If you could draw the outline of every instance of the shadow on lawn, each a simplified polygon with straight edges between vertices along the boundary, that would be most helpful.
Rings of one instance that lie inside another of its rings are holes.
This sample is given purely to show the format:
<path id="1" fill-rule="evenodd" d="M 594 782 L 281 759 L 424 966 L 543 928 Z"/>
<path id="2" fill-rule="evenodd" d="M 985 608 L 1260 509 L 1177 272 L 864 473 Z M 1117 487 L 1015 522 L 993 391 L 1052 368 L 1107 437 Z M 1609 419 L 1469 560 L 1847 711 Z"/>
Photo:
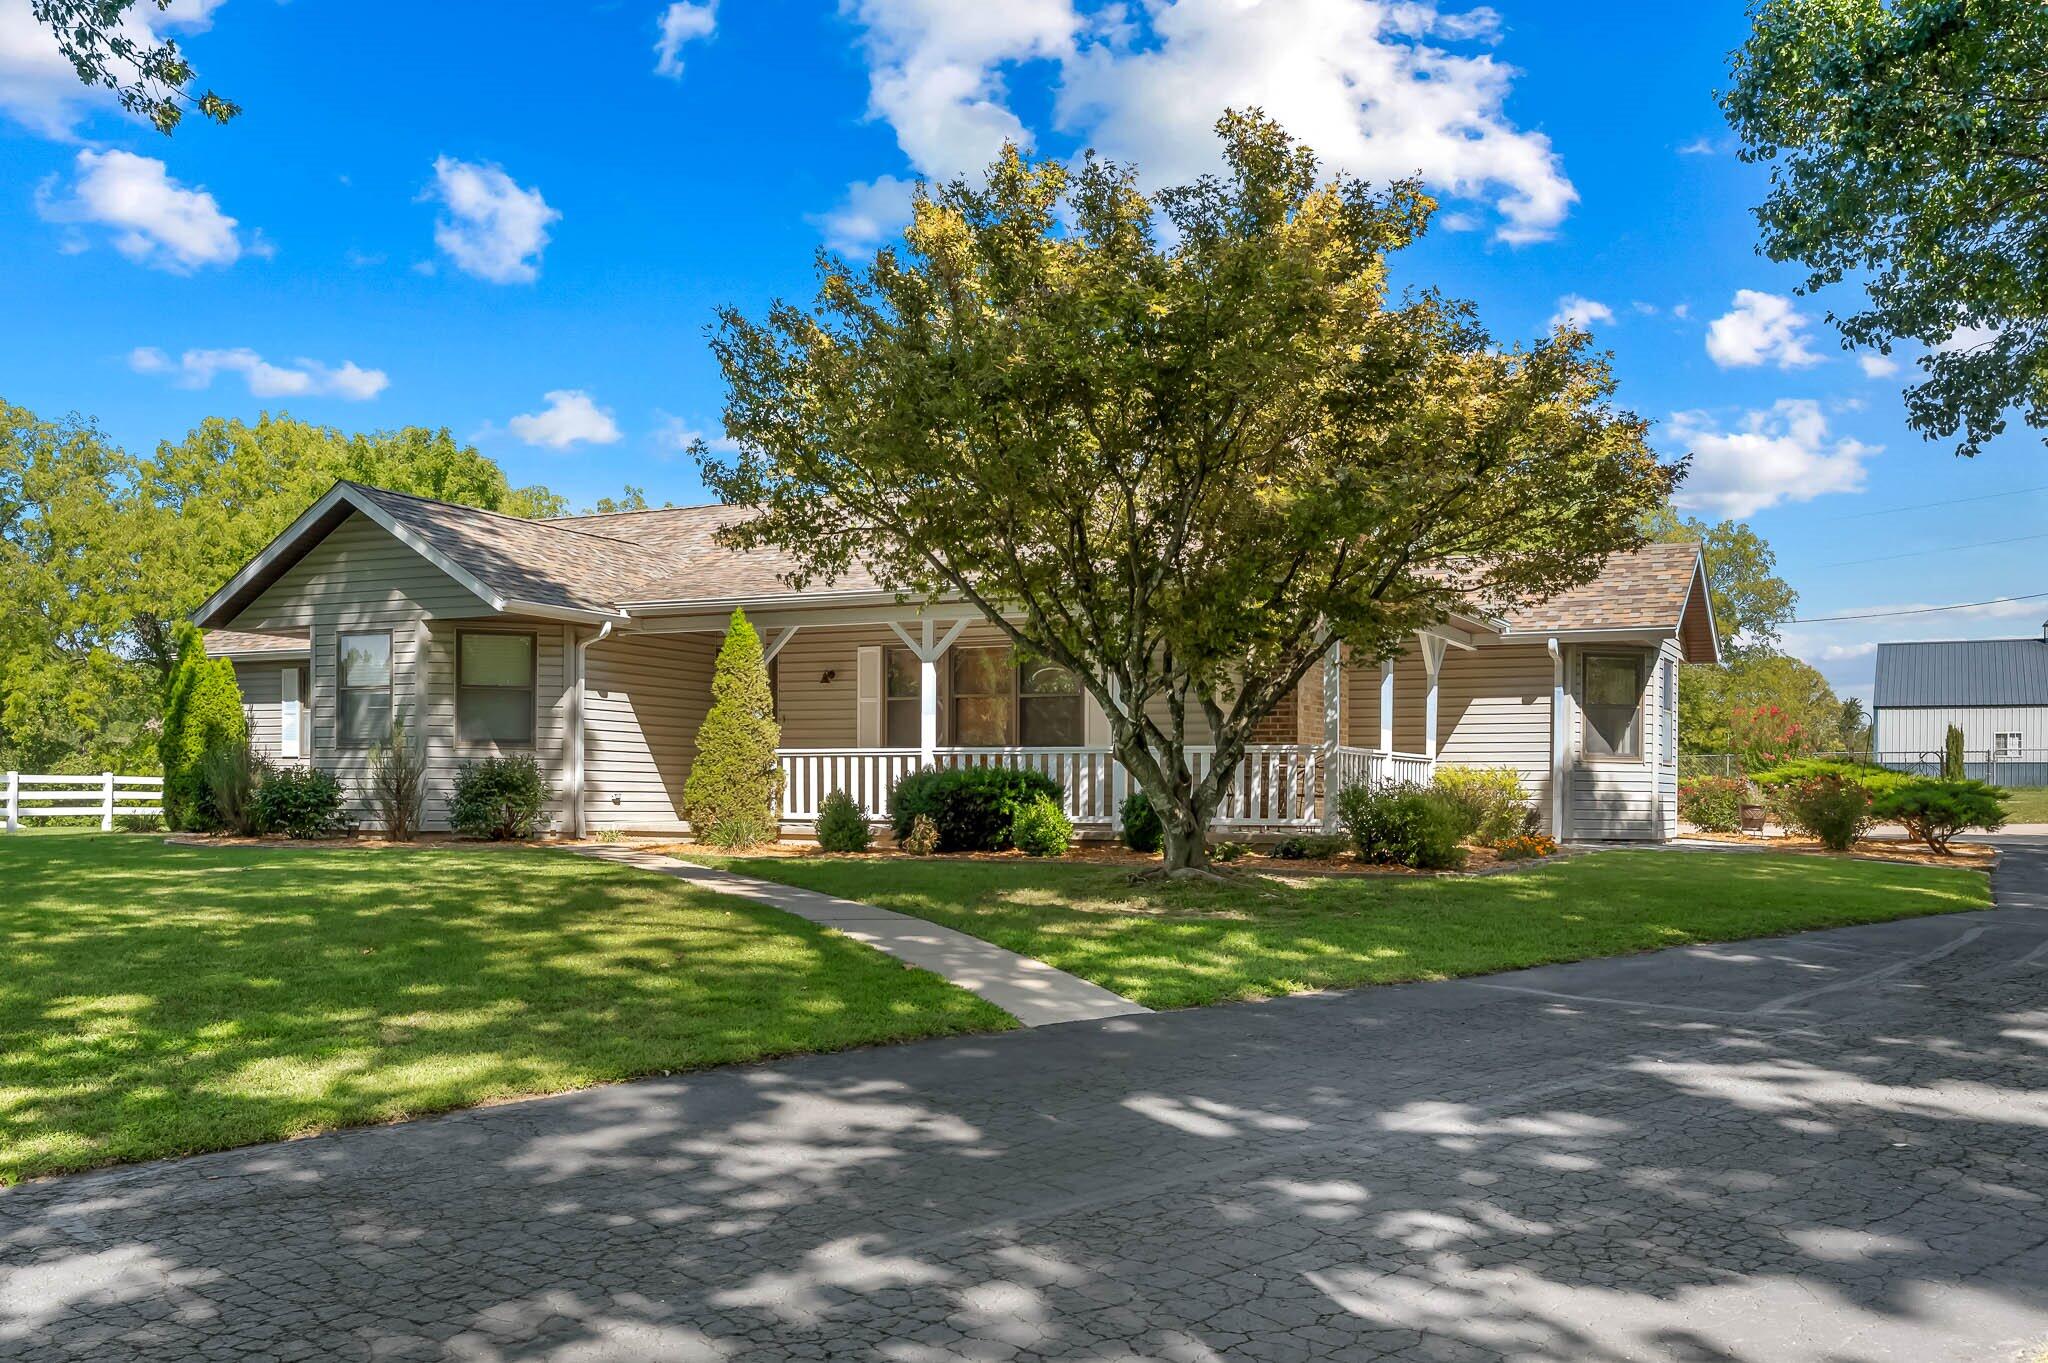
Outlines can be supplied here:
<path id="1" fill-rule="evenodd" d="M 395 1128 L 32 1186 L 0 1198 L 0 1352 L 24 1339 L 112 1358 L 107 1331 L 139 1329 L 158 1355 L 234 1357 L 275 1321 L 319 1354 L 480 1360 L 864 1358 L 913 1363 L 1014 1357 L 1518 1359 L 1571 1363 L 1835 1363 L 1973 1356 L 2048 1328 L 2048 1215 L 2045 1210 L 2048 923 L 2008 911 L 1709 952 L 1717 986 L 1780 1002 L 1827 979 L 1843 987 L 1773 1011 L 1683 1015 L 1455 985 L 1292 999 L 658 1081 Z M 1657 957 L 1603 966 L 1610 989 L 1657 996 Z"/>
<path id="2" fill-rule="evenodd" d="M 0 850 L 0 947 L 10 966 L 0 984 L 0 1176 L 232 1145 L 667 1070 L 1004 1024 L 981 1003 L 807 923 L 654 878 L 536 851 L 296 851 L 181 848 L 119 836 L 38 840 Z"/>

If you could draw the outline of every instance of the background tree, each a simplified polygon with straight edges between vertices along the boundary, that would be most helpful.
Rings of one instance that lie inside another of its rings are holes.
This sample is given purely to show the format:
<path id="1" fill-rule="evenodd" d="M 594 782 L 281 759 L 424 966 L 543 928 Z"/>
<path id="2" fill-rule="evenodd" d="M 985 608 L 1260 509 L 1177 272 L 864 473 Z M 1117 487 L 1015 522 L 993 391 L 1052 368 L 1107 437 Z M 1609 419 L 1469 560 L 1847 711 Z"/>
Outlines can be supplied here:
<path id="1" fill-rule="evenodd" d="M 758 510 L 727 542 L 778 547 L 795 558 L 794 585 L 861 564 L 912 597 L 963 596 L 1023 648 L 1070 668 L 1106 715 L 1116 754 L 1163 818 L 1167 870 L 1193 873 L 1204 863 L 1204 831 L 1256 725 L 1318 662 L 1332 633 L 1380 659 L 1470 597 L 1505 605 L 1590 580 L 1606 553 L 1641 543 L 1640 518 L 1665 500 L 1674 477 L 1645 447 L 1643 422 L 1610 406 L 1612 375 L 1581 333 L 1560 332 L 1529 348 L 1494 346 L 1468 307 L 1427 293 L 1387 306 L 1387 257 L 1417 239 L 1435 205 L 1409 182 L 1379 192 L 1345 176 L 1322 180 L 1313 154 L 1256 111 L 1219 121 L 1228 174 L 1146 196 L 1133 170 L 1088 157 L 1077 170 L 1007 149 L 983 182 L 919 192 L 901 249 L 883 249 L 864 270 L 826 256 L 815 310 L 778 301 L 760 322 L 724 309 L 712 342 L 729 389 L 724 426 L 741 448 L 727 461 L 695 446 L 707 482 L 726 501 Z M 1187 759 L 1197 714 L 1215 758 L 1198 780 Z"/>
<path id="2" fill-rule="evenodd" d="M 781 778 L 776 753 L 780 736 L 762 643 L 743 611 L 735 609 L 716 659 L 711 687 L 712 701 L 696 737 L 696 749 L 682 794 L 685 812 L 698 838 L 718 845 L 747 846 L 772 839 L 775 828 L 772 807 Z"/>
<path id="3" fill-rule="evenodd" d="M 1736 710 L 1775 709 L 1806 737 L 1805 749 L 1833 749 L 1841 742 L 1842 704 L 1823 674 L 1804 661 L 1781 654 L 1742 655 L 1723 667 L 1702 665 L 1683 668 L 1679 696 L 1680 749 L 1689 752 L 1723 753 L 1733 751 L 1732 716 Z"/>
<path id="4" fill-rule="evenodd" d="M 1757 211 L 1766 255 L 1806 266 L 1809 292 L 1851 277 L 1865 286 L 1868 307 L 1836 321 L 1849 343 L 1886 352 L 1903 340 L 1929 347 L 1919 361 L 1925 377 L 1905 393 L 1910 424 L 1932 439 L 1960 435 L 1959 452 L 1970 456 L 2005 428 L 2005 412 L 2018 407 L 2031 427 L 2048 425 L 2048 65 L 2048 7 L 2039 0 L 1762 0 L 1748 41 L 1732 58 L 1733 87 L 1721 97 L 1725 113 L 1743 141 L 1742 159 L 1771 165 L 1771 191 Z"/>
<path id="5" fill-rule="evenodd" d="M 188 108 L 224 125 L 241 112 L 240 107 L 209 89 L 194 97 L 189 90 L 197 75 L 174 40 L 157 41 L 149 29 L 133 17 L 136 0 L 29 0 L 30 15 L 53 33 L 59 49 L 84 84 L 113 90 L 123 108 L 147 118 L 158 131 L 168 135 L 178 126 Z M 168 10 L 172 0 L 148 0 L 159 11 Z"/>

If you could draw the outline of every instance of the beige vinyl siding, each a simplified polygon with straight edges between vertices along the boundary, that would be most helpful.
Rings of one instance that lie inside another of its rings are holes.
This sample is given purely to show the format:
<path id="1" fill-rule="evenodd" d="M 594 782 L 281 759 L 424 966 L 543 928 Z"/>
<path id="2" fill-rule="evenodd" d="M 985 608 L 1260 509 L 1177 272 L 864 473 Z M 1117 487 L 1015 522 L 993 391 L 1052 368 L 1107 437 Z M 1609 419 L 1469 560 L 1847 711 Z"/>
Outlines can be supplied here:
<path id="1" fill-rule="evenodd" d="M 282 665 L 275 663 L 238 661 L 232 664 L 248 722 L 251 749 L 257 754 L 274 762 L 281 758 L 281 723 Z"/>
<path id="2" fill-rule="evenodd" d="M 1481 645 L 1476 651 L 1447 650 L 1439 684 L 1439 762 L 1477 767 L 1508 766 L 1516 769 L 1537 809 L 1549 810 L 1552 665 L 1547 649 L 1541 644 Z"/>
<path id="3" fill-rule="evenodd" d="M 1665 818 L 1660 797 L 1658 756 L 1662 719 L 1657 702 L 1655 667 L 1659 652 L 1638 645 L 1571 646 L 1566 652 L 1568 686 L 1572 702 L 1571 751 L 1574 758 L 1568 786 L 1567 826 L 1571 838 L 1595 840 L 1655 840 L 1664 836 Z M 1587 654 L 1635 654 L 1646 661 L 1645 691 L 1640 698 L 1643 759 L 1628 761 L 1587 761 L 1584 756 L 1583 661 Z"/>
<path id="4" fill-rule="evenodd" d="M 415 703 L 423 696 L 424 732 L 432 775 L 425 813 L 426 828 L 448 828 L 454 781 L 463 764 L 491 757 L 530 752 L 540 760 L 555 792 L 551 808 L 556 827 L 566 829 L 569 823 L 568 742 L 574 705 L 568 684 L 570 627 L 557 622 L 494 615 L 480 620 L 420 619 L 415 625 L 419 656 L 425 660 L 424 691 L 415 693 Z M 535 638 L 535 741 L 530 745 L 459 741 L 457 722 L 457 650 L 459 633 L 465 630 L 530 634 Z"/>
<path id="5" fill-rule="evenodd" d="M 1394 751 L 1419 754 L 1423 749 L 1426 709 L 1426 674 L 1418 647 L 1409 649 L 1396 662 L 1394 684 Z M 1379 705 L 1381 680 L 1381 664 L 1370 661 L 1347 661 L 1343 674 L 1348 692 L 1346 746 L 1377 749 L 1380 741 Z M 1443 723 L 1441 690 L 1439 728 Z"/>
<path id="6" fill-rule="evenodd" d="M 457 752 L 454 741 L 453 651 L 456 628 L 466 620 L 506 625 L 482 602 L 365 517 L 353 514 L 307 553 L 230 623 L 233 628 L 258 631 L 305 629 L 311 632 L 306 738 L 309 762 L 336 775 L 349 797 L 351 815 L 367 827 L 375 824 L 366 796 L 370 751 L 336 746 L 336 692 L 337 640 L 341 632 L 388 630 L 392 637 L 393 713 L 424 735 L 430 767 L 425 827 L 445 829 L 447 805 L 459 759 L 483 750 Z M 566 712 L 563 627 L 550 621 L 530 625 L 537 638 L 538 708 L 535 750 L 560 788 Z"/>
<path id="7" fill-rule="evenodd" d="M 698 729 L 709 706 L 711 675 L 721 636 L 704 634 L 617 636 L 587 648 L 585 663 L 585 809 L 588 828 L 659 828 L 682 824 L 681 801 Z"/>

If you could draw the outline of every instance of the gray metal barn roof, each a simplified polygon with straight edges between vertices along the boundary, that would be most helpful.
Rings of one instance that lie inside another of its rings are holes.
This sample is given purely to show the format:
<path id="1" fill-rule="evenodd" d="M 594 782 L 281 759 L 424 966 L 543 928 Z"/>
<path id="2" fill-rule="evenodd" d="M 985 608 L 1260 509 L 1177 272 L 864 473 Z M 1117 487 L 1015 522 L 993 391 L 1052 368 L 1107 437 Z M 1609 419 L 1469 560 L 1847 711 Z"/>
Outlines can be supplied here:
<path id="1" fill-rule="evenodd" d="M 1873 708 L 2048 705 L 2048 642 L 2035 638 L 1883 643 L 1877 649 Z"/>

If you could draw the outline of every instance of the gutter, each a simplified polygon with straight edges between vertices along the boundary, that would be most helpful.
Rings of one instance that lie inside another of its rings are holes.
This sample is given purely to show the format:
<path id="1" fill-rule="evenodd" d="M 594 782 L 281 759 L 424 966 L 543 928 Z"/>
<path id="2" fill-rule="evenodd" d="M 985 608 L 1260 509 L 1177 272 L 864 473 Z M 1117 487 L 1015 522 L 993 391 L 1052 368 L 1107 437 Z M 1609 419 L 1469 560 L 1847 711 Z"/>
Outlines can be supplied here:
<path id="1" fill-rule="evenodd" d="M 594 635 L 574 641 L 572 647 L 573 660 L 572 673 L 573 694 L 570 735 L 569 785 L 571 793 L 570 826 L 572 835 L 580 839 L 586 835 L 587 821 L 585 802 L 585 706 L 587 666 L 587 652 L 590 646 L 608 638 L 613 631 L 614 621 L 606 618 Z"/>

